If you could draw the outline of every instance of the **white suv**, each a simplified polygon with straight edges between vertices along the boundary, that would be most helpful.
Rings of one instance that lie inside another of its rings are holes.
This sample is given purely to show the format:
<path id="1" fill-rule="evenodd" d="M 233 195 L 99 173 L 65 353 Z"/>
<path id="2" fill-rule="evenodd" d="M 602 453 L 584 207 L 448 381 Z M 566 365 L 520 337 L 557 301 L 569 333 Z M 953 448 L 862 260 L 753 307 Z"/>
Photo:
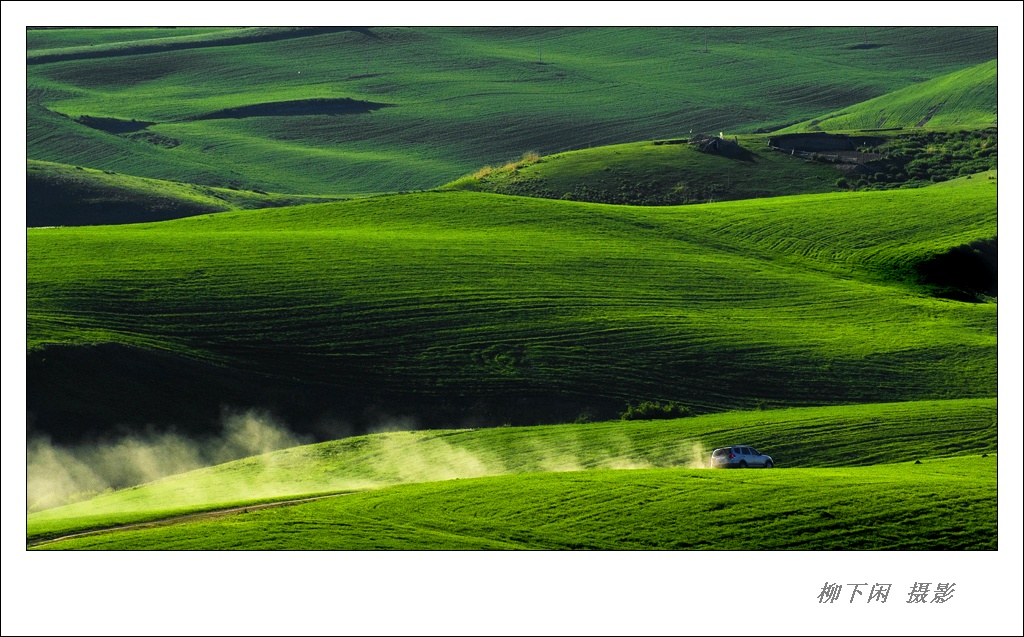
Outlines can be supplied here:
<path id="1" fill-rule="evenodd" d="M 763 454 L 752 447 L 735 445 L 734 446 L 717 448 L 712 452 L 711 463 L 712 468 L 740 468 L 755 467 L 772 468 L 775 464 L 770 456 Z"/>

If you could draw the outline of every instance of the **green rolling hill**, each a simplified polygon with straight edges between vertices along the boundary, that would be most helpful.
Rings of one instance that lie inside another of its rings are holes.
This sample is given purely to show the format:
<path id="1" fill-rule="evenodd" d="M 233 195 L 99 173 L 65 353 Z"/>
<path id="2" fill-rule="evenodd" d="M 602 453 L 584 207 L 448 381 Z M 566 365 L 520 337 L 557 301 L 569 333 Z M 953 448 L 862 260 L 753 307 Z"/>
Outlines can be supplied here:
<path id="1" fill-rule="evenodd" d="M 994 275 L 974 246 L 996 249 L 996 181 L 981 175 L 914 190 L 810 195 L 677 207 L 623 207 L 457 192 L 404 195 L 289 208 L 228 212 L 154 224 L 28 230 L 29 410 L 35 425 L 57 437 L 71 439 L 126 423 L 160 422 L 205 432 L 223 405 L 268 408 L 295 425 L 327 436 L 362 430 L 387 416 L 411 418 L 420 426 L 555 422 L 614 417 L 633 401 L 671 399 L 701 412 L 769 405 L 802 405 L 993 396 L 995 392 L 996 303 L 990 302 Z M 961 281 L 953 274 L 967 262 L 979 280 Z"/>
<path id="2" fill-rule="evenodd" d="M 770 450 L 779 465 L 778 473 L 794 475 L 779 482 L 760 473 L 752 479 L 759 489 L 785 485 L 808 498 L 815 481 L 850 482 L 855 503 L 836 504 L 846 498 L 801 504 L 817 518 L 818 512 L 858 506 L 876 481 L 893 483 L 885 488 L 934 489 L 934 483 L 919 484 L 919 474 L 929 475 L 940 467 L 959 467 L 941 480 L 952 497 L 955 477 L 985 484 L 994 465 L 996 409 L 994 398 L 725 413 L 667 421 L 615 422 L 507 428 L 380 433 L 288 449 L 206 468 L 29 515 L 29 539 L 34 543 L 69 533 L 204 511 L 215 507 L 246 506 L 281 498 L 383 489 L 380 494 L 357 498 L 386 508 L 405 501 L 406 497 L 422 498 L 423 491 L 397 491 L 384 488 L 399 484 L 428 483 L 429 500 L 443 490 L 460 487 L 452 480 L 511 475 L 511 480 L 469 484 L 484 485 L 485 510 L 521 507 L 519 500 L 509 501 L 508 493 L 529 500 L 537 496 L 530 484 L 555 492 L 567 484 L 590 484 L 597 493 L 562 496 L 570 501 L 601 496 L 603 482 L 628 483 L 637 470 L 670 484 L 705 485 L 713 492 L 735 490 L 750 479 L 732 480 L 733 472 L 701 472 L 713 447 L 742 441 Z M 616 545 L 611 537 L 631 535 L 636 526 L 625 506 L 622 519 L 608 519 L 604 548 L 629 548 L 631 544 Z M 691 495 L 680 502 L 676 493 L 666 496 L 680 520 L 690 520 L 703 496 Z M 378 527 L 378 538 L 389 548 L 425 548 L 423 544 L 406 544 Z M 333 548 L 368 548 L 360 541 L 344 535 Z M 900 540 L 928 541 L 922 528 L 900 535 Z M 293 547 L 310 548 L 311 535 L 306 529 Z M 775 511 L 752 512 L 752 520 L 771 521 Z M 224 548 L 198 538 L 192 548 Z M 233 546 L 264 547 L 250 538 Z M 707 540 L 718 548 L 726 548 L 722 538 Z M 602 472 L 630 469 L 619 478 Z M 942 464 L 940 459 L 960 458 L 960 464 Z M 971 525 L 992 525 L 987 515 Z M 987 463 L 977 464 L 980 454 L 992 454 Z M 376 519 L 363 529 L 369 531 L 382 523 Z M 980 541 L 993 542 L 990 529 Z M 583 471 L 595 477 L 564 473 Z M 910 464 L 923 459 L 921 469 Z M 936 509 L 951 506 L 936 501 Z M 442 544 L 433 547 L 464 548 Z M 532 521 L 524 514 L 523 525 Z"/>
<path id="3" fill-rule="evenodd" d="M 796 159 L 767 149 L 767 135 L 736 137 L 738 149 L 733 156 L 702 152 L 685 138 L 605 146 L 542 157 L 533 156 L 498 167 L 485 167 L 473 174 L 445 185 L 441 188 L 591 202 L 636 205 L 673 205 L 841 191 L 836 182 L 843 176 L 833 166 Z"/>
<path id="4" fill-rule="evenodd" d="M 284 195 L 199 186 L 130 176 L 76 166 L 28 160 L 26 218 L 29 227 L 65 225 L 90 225 L 147 222 L 232 210 L 277 207 L 328 201 L 337 198 L 302 195 Z"/>
<path id="5" fill-rule="evenodd" d="M 781 195 L 844 191 L 856 187 L 915 187 L 996 168 L 996 60 L 922 82 L 769 135 L 737 135 L 726 138 L 723 151 L 699 149 L 707 135 L 612 145 L 541 157 L 535 153 L 500 166 L 489 166 L 445 185 L 443 188 L 615 204 L 666 205 L 771 197 Z M 836 140 L 842 136 L 808 135 L 825 131 L 853 131 L 847 151 L 866 151 L 857 163 L 836 162 L 832 155 L 843 145 Z M 821 157 L 815 162 L 811 151 L 798 156 L 776 152 L 767 146 L 796 147 L 797 150 L 816 151 Z"/>
<path id="6" fill-rule="evenodd" d="M 832 112 L 804 123 L 787 128 L 779 132 L 823 131 L 898 128 L 956 129 L 994 127 L 997 123 L 997 62 L 993 60 L 897 90 L 888 94 Z"/>
<path id="7" fill-rule="evenodd" d="M 152 550 L 479 550 L 539 549 L 548 550 L 785 550 L 996 550 L 997 542 L 995 457 L 937 461 L 920 467 L 910 463 L 847 469 L 798 469 L 742 475 L 733 471 L 711 478 L 702 472 L 669 469 L 538 474 L 407 485 L 276 508 L 240 512 L 181 524 L 127 530 L 69 539 L 41 547 L 55 549 Z"/>
<path id="8" fill-rule="evenodd" d="M 896 550 L 996 549 L 997 351 L 998 322 L 996 41 L 994 28 L 215 28 L 33 29 L 27 30 L 27 279 L 28 545 L 48 549 L 557 549 Z M 704 471 L 711 448 L 748 443 L 774 456 L 772 471 Z M 298 446 L 239 459 L 223 442 L 230 435 L 246 436 L 248 453 Z M 657 401 L 666 420 L 626 420 Z M 230 433 L 229 419 L 242 412 L 254 427 Z M 111 474 L 89 474 L 88 462 L 118 465 Z M 219 463 L 172 476 L 165 467 Z"/>
<path id="9" fill-rule="evenodd" d="M 867 33 L 855 28 L 725 28 L 708 30 L 709 46 L 705 54 L 703 29 L 438 29 L 375 28 L 348 30 L 307 29 L 173 30 L 77 30 L 50 29 L 30 31 L 28 59 L 28 158 L 182 182 L 271 192 L 347 194 L 430 188 L 488 164 L 506 161 L 530 150 L 546 154 L 592 146 L 723 130 L 730 134 L 784 126 L 995 58 L 994 29 L 878 28 Z"/>

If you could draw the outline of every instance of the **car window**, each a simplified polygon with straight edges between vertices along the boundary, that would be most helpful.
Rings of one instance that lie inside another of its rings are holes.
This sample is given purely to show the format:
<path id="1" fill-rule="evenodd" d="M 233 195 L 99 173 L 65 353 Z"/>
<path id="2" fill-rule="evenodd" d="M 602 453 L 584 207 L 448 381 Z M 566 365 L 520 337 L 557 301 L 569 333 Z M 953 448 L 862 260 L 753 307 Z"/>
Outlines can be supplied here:
<path id="1" fill-rule="evenodd" d="M 746 455 L 750 455 L 750 449 L 746 447 L 742 447 L 741 449 L 743 454 Z"/>
<path id="2" fill-rule="evenodd" d="M 752 455 L 758 456 L 762 455 L 760 452 L 753 448 L 750 448 L 750 451 Z"/>
<path id="3" fill-rule="evenodd" d="M 719 448 L 721 449 L 716 449 L 713 453 L 714 458 L 715 457 L 720 457 L 725 455 L 729 453 L 729 449 L 725 448 Z"/>

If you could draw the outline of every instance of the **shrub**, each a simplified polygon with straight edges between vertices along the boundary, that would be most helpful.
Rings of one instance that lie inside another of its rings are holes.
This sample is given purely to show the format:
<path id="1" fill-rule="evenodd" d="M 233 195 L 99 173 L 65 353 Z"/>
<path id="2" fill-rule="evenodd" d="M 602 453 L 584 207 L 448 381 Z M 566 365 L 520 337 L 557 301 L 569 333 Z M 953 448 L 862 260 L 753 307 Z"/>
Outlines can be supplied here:
<path id="1" fill-rule="evenodd" d="M 631 404 L 627 406 L 627 410 L 621 414 L 621 420 L 639 420 L 666 419 L 688 417 L 692 415 L 692 411 L 688 407 L 672 402 L 663 403 L 655 401 L 645 401 L 635 406 Z"/>
<path id="2" fill-rule="evenodd" d="M 595 414 L 593 410 L 589 408 L 583 408 L 578 415 L 575 420 L 575 424 L 587 424 L 593 422 L 595 418 Z"/>
<path id="3" fill-rule="evenodd" d="M 541 158 L 538 152 L 525 152 L 520 162 L 521 167 L 539 162 Z"/>
<path id="4" fill-rule="evenodd" d="M 495 168 L 489 165 L 483 167 L 472 175 L 476 179 L 481 179 L 488 176 L 508 173 L 512 173 L 523 167 L 540 162 L 541 158 L 539 154 L 531 151 L 524 154 L 521 159 L 509 162 L 500 167 Z"/>

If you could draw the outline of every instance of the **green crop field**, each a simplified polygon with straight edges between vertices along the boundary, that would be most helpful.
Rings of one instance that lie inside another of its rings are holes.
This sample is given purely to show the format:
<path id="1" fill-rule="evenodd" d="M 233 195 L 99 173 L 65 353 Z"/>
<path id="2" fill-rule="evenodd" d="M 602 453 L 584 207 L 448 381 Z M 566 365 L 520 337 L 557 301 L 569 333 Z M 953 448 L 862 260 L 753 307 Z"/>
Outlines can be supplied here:
<path id="1" fill-rule="evenodd" d="M 276 207 L 331 200 L 337 197 L 320 197 L 304 195 L 284 195 L 199 186 L 130 176 L 76 166 L 29 160 L 26 217 L 29 226 L 118 224 L 155 221 L 229 210 Z"/>
<path id="2" fill-rule="evenodd" d="M 997 521 L 998 171 L 996 27 L 673 28 L 107 27 L 26 30 L 26 275 L 27 547 L 36 550 L 506 550 L 994 550 L 1007 545 Z M 714 447 L 749 444 L 774 457 L 773 470 L 708 471 Z"/>
<path id="3" fill-rule="evenodd" d="M 621 144 L 527 159 L 497 167 L 485 167 L 471 175 L 447 184 L 444 188 L 569 200 L 638 205 L 672 205 L 840 191 L 836 183 L 841 176 L 834 167 L 793 158 L 766 149 L 767 137 L 745 135 L 737 138 L 743 153 L 735 158 L 700 152 L 683 139 Z"/>
<path id="4" fill-rule="evenodd" d="M 780 128 L 996 58 L 995 28 L 705 28 L 703 29 L 521 28 L 151 30 L 39 30 L 28 33 L 28 157 L 172 181 L 277 192 L 346 194 L 431 188 L 489 164 L 500 164 L 530 151 L 548 154 L 606 144 L 679 136 L 693 132 L 733 134 Z"/>
<path id="5" fill-rule="evenodd" d="M 455 550 L 480 549 L 888 549 L 996 549 L 995 457 L 939 460 L 926 465 L 905 463 L 850 469 L 798 469 L 761 472 L 752 475 L 723 471 L 712 478 L 697 470 L 671 469 L 550 473 L 407 485 L 272 509 L 248 511 L 220 518 L 155 528 L 127 530 L 52 543 L 43 548 L 128 550 L 263 549 L 310 550 L 352 549 Z"/>
<path id="6" fill-rule="evenodd" d="M 785 129 L 781 132 L 829 130 L 847 130 L 921 127 L 944 129 L 980 128 L 997 125 L 997 63 L 993 60 L 872 99 Z"/>
<path id="7" fill-rule="evenodd" d="M 154 224 L 29 230 L 28 284 L 29 410 L 53 434 L 74 439 L 114 421 L 186 423 L 201 431 L 223 404 L 264 407 L 307 423 L 329 413 L 352 422 L 367 410 L 417 418 L 421 425 L 526 424 L 616 417 L 631 401 L 672 400 L 702 412 L 770 405 L 803 405 L 994 396 L 997 304 L 967 283 L 943 279 L 945 258 L 977 265 L 974 253 L 959 248 L 996 237 L 996 179 L 983 174 L 921 189 L 797 196 L 678 207 L 622 207 L 464 192 L 426 193 L 287 208 L 228 212 Z"/>
<path id="8" fill-rule="evenodd" d="M 726 413 L 666 421 L 614 422 L 502 428 L 381 433 L 293 448 L 194 471 L 134 488 L 110 492 L 83 502 L 30 513 L 28 537 L 35 542 L 59 535 L 191 513 L 220 507 L 243 506 L 282 498 L 373 489 L 394 485 L 525 473 L 668 468 L 680 471 L 706 468 L 711 448 L 740 441 L 771 450 L 779 467 L 809 469 L 891 466 L 922 459 L 930 465 L 938 458 L 977 456 L 996 453 L 996 412 L 993 398 Z M 713 484 L 725 472 L 702 474 Z M 628 522 L 618 523 L 626 534 Z"/>

